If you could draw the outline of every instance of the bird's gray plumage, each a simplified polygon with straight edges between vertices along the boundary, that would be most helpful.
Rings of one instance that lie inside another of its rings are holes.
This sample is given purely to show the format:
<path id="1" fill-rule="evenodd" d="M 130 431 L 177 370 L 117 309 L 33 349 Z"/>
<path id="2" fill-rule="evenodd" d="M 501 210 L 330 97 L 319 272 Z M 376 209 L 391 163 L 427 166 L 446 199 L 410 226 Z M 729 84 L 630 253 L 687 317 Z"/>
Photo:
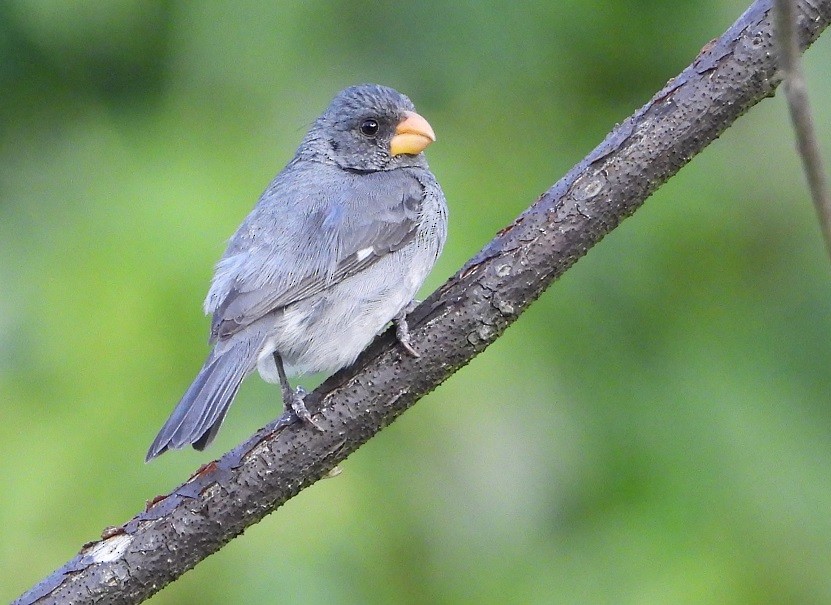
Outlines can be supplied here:
<path id="1" fill-rule="evenodd" d="M 268 382 L 279 382 L 273 354 L 279 355 L 288 373 L 330 372 L 351 364 L 374 336 L 412 301 L 443 247 L 446 234 L 446 200 L 421 153 L 390 155 L 390 142 L 404 117 L 415 110 L 408 98 L 389 88 L 364 84 L 340 92 L 306 135 L 292 161 L 276 176 L 232 238 L 217 268 L 204 305 L 206 313 L 213 314 L 210 341 L 214 347 L 200 372 L 150 447 L 148 460 L 168 450 L 192 444 L 200 450 L 212 441 L 243 379 L 256 369 Z M 379 128 L 373 137 L 360 131 L 367 119 L 375 120 Z"/>

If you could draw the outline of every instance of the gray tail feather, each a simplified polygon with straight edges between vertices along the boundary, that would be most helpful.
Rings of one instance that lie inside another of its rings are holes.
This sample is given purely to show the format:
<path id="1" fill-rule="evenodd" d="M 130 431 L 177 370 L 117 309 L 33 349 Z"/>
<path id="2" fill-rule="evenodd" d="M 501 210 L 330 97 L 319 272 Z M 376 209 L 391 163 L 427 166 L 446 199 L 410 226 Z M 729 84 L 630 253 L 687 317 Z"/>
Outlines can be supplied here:
<path id="1" fill-rule="evenodd" d="M 157 435 L 146 456 L 147 462 L 170 449 L 179 449 L 191 443 L 198 450 L 204 449 L 214 438 L 243 380 L 252 367 L 250 342 L 240 342 L 219 354 L 211 353 L 197 376 Z"/>

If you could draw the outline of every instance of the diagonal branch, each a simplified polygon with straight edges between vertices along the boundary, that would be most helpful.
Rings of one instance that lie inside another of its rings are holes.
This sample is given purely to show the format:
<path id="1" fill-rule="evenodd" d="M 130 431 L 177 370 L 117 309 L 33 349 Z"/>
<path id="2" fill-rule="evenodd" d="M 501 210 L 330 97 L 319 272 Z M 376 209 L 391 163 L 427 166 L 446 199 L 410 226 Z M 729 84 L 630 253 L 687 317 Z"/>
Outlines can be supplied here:
<path id="1" fill-rule="evenodd" d="M 807 85 L 801 63 L 794 0 L 775 0 L 776 31 L 781 67 L 785 79 L 784 87 L 797 142 L 797 148 L 802 161 L 811 194 L 819 220 L 827 251 L 831 256 L 831 196 L 813 121 L 808 96 Z"/>
<path id="2" fill-rule="evenodd" d="M 147 509 L 121 527 L 106 531 L 101 540 L 89 544 L 74 558 L 21 597 L 15 603 L 135 603 L 147 598 L 330 471 L 334 466 L 494 341 L 552 282 L 643 203 L 645 199 L 753 105 L 773 93 L 781 78 L 776 62 L 771 21 L 772 0 L 757 0 L 722 37 L 709 43 L 689 67 L 673 79 L 642 108 L 618 127 L 591 153 L 483 249 L 409 317 L 415 345 L 423 356 L 415 360 L 396 346 L 391 330 L 376 340 L 351 368 L 335 374 L 306 400 L 324 432 L 280 420 L 197 473 L 171 493 L 150 503 Z M 831 20 L 831 0 L 802 0 L 798 6 L 799 39 L 803 47 L 814 41 Z"/>

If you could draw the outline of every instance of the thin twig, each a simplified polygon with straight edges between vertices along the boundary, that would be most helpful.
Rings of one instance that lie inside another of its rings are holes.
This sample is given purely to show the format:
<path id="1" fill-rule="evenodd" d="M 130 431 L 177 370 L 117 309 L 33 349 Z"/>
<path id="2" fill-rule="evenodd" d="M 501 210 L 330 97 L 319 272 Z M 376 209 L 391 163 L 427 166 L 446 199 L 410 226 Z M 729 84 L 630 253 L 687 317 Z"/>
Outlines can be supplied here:
<path id="1" fill-rule="evenodd" d="M 784 73 L 784 86 L 790 114 L 796 136 L 798 152 L 801 158 L 812 198 L 820 223 L 827 250 L 831 257 L 831 199 L 821 153 L 809 103 L 807 85 L 802 66 L 794 5 L 795 0 L 775 0 L 775 22 L 781 69 Z"/>

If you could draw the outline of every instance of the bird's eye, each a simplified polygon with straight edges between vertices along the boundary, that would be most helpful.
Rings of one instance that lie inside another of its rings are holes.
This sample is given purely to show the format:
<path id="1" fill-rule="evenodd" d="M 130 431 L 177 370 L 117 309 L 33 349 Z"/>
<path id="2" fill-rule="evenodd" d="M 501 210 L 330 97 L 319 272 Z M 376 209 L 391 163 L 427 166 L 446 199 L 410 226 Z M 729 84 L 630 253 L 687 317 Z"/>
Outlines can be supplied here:
<path id="1" fill-rule="evenodd" d="M 379 127 L 378 121 L 373 118 L 367 118 L 361 123 L 360 128 L 361 133 L 365 136 L 371 137 L 377 134 Z"/>

